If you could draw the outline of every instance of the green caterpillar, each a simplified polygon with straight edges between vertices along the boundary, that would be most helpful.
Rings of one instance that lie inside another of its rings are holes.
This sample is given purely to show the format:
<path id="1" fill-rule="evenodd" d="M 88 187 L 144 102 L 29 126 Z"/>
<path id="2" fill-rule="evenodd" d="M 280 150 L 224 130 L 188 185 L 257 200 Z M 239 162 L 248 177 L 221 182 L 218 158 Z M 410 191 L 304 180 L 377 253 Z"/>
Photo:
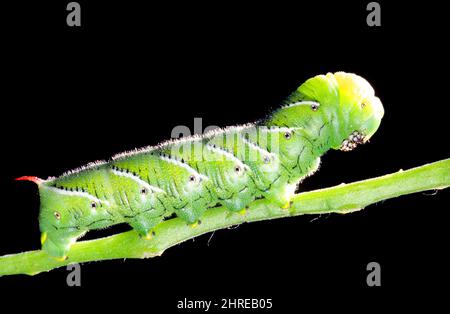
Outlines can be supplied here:
<path id="1" fill-rule="evenodd" d="M 173 214 L 193 225 L 199 221 L 206 210 L 220 204 L 234 212 L 244 211 L 250 202 L 257 198 L 264 197 L 287 209 L 299 182 L 318 169 L 321 156 L 330 149 L 350 150 L 367 141 L 378 129 L 385 110 L 369 83 L 358 75 L 341 72 L 313 77 L 300 86 L 286 101 L 285 105 L 272 113 L 265 119 L 252 124 L 222 129 L 179 140 L 171 140 L 159 145 L 117 155 L 108 161 L 100 161 L 66 173 L 59 177 L 45 180 L 34 177 L 21 177 L 16 180 L 29 180 L 38 184 L 40 197 L 40 213 L 39 218 L 42 248 L 49 254 L 58 258 L 66 258 L 72 244 L 89 230 L 104 228 L 120 223 L 127 223 L 143 237 L 151 239 L 153 227 Z"/>

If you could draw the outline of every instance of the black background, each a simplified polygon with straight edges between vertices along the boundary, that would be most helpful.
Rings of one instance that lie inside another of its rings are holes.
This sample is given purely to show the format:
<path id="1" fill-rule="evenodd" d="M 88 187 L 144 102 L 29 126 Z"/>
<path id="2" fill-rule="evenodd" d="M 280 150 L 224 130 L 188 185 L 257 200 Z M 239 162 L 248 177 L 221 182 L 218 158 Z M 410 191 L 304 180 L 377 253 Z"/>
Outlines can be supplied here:
<path id="1" fill-rule="evenodd" d="M 417 166 L 448 157 L 448 78 L 446 74 L 448 53 L 444 10 L 435 4 L 392 3 L 380 0 L 382 27 L 367 27 L 367 1 L 288 3 L 193 2 L 133 3 L 126 1 L 80 1 L 82 12 L 82 28 L 70 28 L 65 23 L 67 1 L 2 4 L 1 128 L 2 140 L 0 255 L 39 248 L 37 189 L 31 184 L 14 182 L 14 178 L 24 175 L 52 176 L 94 160 L 107 158 L 117 152 L 157 143 L 168 138 L 175 125 L 185 125 L 193 129 L 194 117 L 203 117 L 203 125 L 226 126 L 254 121 L 268 113 L 302 82 L 313 75 L 341 70 L 360 74 L 372 84 L 385 107 L 385 116 L 379 130 L 370 143 L 350 153 L 334 151 L 323 156 L 321 170 L 305 181 L 300 189 L 307 190 L 355 181 Z M 436 298 L 427 305 L 433 305 L 446 290 L 438 287 L 448 281 L 448 228 L 444 215 L 448 208 L 448 191 L 415 194 L 378 203 L 356 213 L 344 215 L 307 216 L 248 224 L 202 236 L 168 250 L 160 257 L 148 260 L 119 260 L 82 264 L 82 287 L 66 286 L 67 269 L 63 268 L 32 277 L 16 276 L 0 278 L 3 302 L 13 295 L 25 296 L 37 304 L 50 304 L 54 309 L 120 306 L 149 311 L 176 311 L 176 301 L 185 297 L 218 301 L 224 297 L 274 298 L 274 309 L 301 309 L 305 306 L 347 308 L 358 300 L 365 301 L 358 307 L 361 311 L 394 299 L 400 307 L 424 301 L 426 290 Z M 372 260 L 381 264 L 382 287 L 366 286 L 366 265 Z M 90 234 L 91 238 L 128 230 L 125 225 Z"/>

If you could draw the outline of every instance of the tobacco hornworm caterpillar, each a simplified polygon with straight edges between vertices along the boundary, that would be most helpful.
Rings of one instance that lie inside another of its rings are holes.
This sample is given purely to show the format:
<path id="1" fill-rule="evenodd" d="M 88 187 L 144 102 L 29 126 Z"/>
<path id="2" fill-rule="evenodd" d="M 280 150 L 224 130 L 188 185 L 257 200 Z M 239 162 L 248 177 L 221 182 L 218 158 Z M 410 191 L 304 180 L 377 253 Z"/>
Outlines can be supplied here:
<path id="1" fill-rule="evenodd" d="M 65 258 L 72 244 L 89 230 L 103 228 L 123 222 L 127 223 L 144 237 L 151 238 L 153 226 L 174 214 L 191 224 L 196 223 L 205 211 L 220 204 L 232 211 L 241 211 L 256 198 L 264 197 L 286 208 L 299 182 L 318 168 L 321 156 L 329 149 L 350 150 L 369 139 L 379 127 L 384 112 L 383 107 L 369 83 L 358 75 L 341 72 L 313 77 L 300 86 L 286 101 L 285 105 L 272 113 L 266 118 L 255 123 L 211 131 L 202 136 L 194 136 L 178 140 L 171 140 L 159 145 L 117 155 L 108 161 L 100 161 L 66 173 L 59 177 L 45 180 L 34 177 L 22 177 L 17 180 L 29 180 L 38 184 L 40 197 L 40 212 L 39 219 L 43 249 L 54 257 Z"/>

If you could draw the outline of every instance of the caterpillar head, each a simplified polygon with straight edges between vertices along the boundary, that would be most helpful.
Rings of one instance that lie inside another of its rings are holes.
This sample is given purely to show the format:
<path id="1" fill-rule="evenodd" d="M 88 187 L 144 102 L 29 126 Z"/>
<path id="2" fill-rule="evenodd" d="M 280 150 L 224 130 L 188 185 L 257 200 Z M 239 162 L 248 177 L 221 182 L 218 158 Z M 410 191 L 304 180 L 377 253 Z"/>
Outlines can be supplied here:
<path id="1" fill-rule="evenodd" d="M 353 73 L 337 72 L 324 75 L 319 75 L 308 80 L 303 84 L 299 88 L 296 96 L 304 100 L 310 100 L 317 104 L 311 104 L 312 110 L 324 117 L 329 121 L 333 119 L 337 119 L 332 126 L 331 146 L 335 149 L 340 149 L 346 151 L 353 149 L 359 144 L 367 142 L 371 138 L 378 128 L 384 114 L 384 110 L 380 99 L 376 97 L 373 89 L 369 83 L 363 78 Z"/>
<path id="2" fill-rule="evenodd" d="M 348 117 L 347 131 L 343 134 L 347 136 L 341 144 L 340 149 L 346 151 L 351 150 L 359 144 L 367 141 L 371 138 L 378 128 L 384 113 L 384 109 L 379 98 L 375 96 L 374 90 L 366 80 L 359 76 L 354 74 L 342 72 L 338 72 L 333 75 L 338 84 L 339 92 L 339 102 L 341 107 Z"/>
<path id="3" fill-rule="evenodd" d="M 270 126 L 286 126 L 291 128 L 298 127 L 309 133 L 308 137 L 315 139 L 316 149 L 322 153 L 330 148 L 345 150 L 351 150 L 359 144 L 366 142 L 371 138 L 378 128 L 384 114 L 384 110 L 380 100 L 375 96 L 373 88 L 364 78 L 351 73 L 337 72 L 324 75 L 318 75 L 306 81 L 287 99 L 287 106 L 283 107 L 274 113 L 266 123 Z"/>

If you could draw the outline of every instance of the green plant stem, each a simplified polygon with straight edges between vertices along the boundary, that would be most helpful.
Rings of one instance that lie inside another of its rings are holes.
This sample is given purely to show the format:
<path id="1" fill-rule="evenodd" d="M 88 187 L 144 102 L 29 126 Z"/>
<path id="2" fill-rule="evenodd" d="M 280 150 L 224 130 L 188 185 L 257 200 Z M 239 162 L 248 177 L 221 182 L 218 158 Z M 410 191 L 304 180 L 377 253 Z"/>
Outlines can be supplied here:
<path id="1" fill-rule="evenodd" d="M 130 231 L 95 240 L 77 242 L 72 248 L 66 261 L 60 262 L 40 250 L 8 255 L 0 257 L 0 275 L 26 274 L 32 275 L 73 263 L 124 258 L 147 258 L 161 255 L 168 248 L 199 235 L 246 222 L 265 220 L 308 214 L 345 213 L 356 211 L 379 201 L 407 194 L 434 189 L 444 189 L 450 185 L 450 158 L 416 168 L 349 184 L 343 184 L 333 187 L 297 194 L 294 198 L 290 209 L 282 209 L 264 199 L 253 202 L 245 214 L 232 213 L 222 207 L 213 208 L 207 211 L 198 226 L 193 228 L 178 218 L 168 220 L 155 227 L 155 235 L 150 241 L 139 237 L 136 232 Z"/>

